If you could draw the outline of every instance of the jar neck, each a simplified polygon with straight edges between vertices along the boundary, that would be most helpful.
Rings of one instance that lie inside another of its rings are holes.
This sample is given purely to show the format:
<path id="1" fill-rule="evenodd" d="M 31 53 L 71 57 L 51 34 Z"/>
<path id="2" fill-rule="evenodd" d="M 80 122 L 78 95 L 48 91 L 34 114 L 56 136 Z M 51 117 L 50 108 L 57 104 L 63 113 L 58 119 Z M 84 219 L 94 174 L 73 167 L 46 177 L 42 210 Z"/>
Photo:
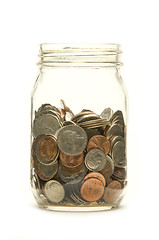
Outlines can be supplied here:
<path id="1" fill-rule="evenodd" d="M 102 43 L 104 44 L 41 44 L 40 47 L 40 55 L 39 53 L 40 60 L 39 62 L 40 68 L 51 67 L 106 67 L 112 67 L 119 68 L 122 64 L 120 61 L 121 52 L 120 45 L 118 44 L 108 44 Z"/>

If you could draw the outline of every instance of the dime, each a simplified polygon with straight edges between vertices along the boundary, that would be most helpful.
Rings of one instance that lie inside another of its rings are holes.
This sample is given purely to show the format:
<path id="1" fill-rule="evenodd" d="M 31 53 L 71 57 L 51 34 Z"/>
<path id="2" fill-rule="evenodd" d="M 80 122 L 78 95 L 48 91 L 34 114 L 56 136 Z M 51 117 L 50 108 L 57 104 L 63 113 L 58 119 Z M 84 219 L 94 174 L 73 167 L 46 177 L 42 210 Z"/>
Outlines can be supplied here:
<path id="1" fill-rule="evenodd" d="M 107 155 L 106 158 L 106 164 L 104 168 L 104 169 L 101 170 L 101 174 L 102 173 L 106 180 L 110 178 L 112 176 L 114 169 L 114 165 L 113 161 L 110 156 Z"/>
<path id="2" fill-rule="evenodd" d="M 110 120 L 113 114 L 113 110 L 111 108 L 108 108 L 104 109 L 100 116 L 101 117 L 107 120 L 108 122 Z"/>
<path id="3" fill-rule="evenodd" d="M 113 180 L 113 181 L 109 183 L 105 190 L 103 198 L 106 203 L 112 204 L 116 202 L 119 198 L 121 193 L 121 186 L 120 182 Z"/>
<path id="4" fill-rule="evenodd" d="M 39 162 L 41 162 L 43 164 L 49 164 L 53 162 L 57 159 L 59 151 L 58 148 L 57 144 L 56 139 L 54 136 L 48 135 L 42 135 L 40 136 L 39 136 L 36 142 L 35 147 L 35 154 Z"/>
<path id="5" fill-rule="evenodd" d="M 62 201 L 64 199 L 65 193 L 63 186 L 57 181 L 55 180 L 51 180 L 47 182 L 46 183 L 44 187 L 45 196 L 47 197 L 49 201 L 56 203 L 58 203 Z"/>
<path id="6" fill-rule="evenodd" d="M 82 196 L 84 200 L 91 202 L 99 200 L 102 196 L 104 192 L 104 186 L 102 182 L 98 179 L 94 178 L 90 178 L 86 180 L 83 184 L 81 188 L 81 196 Z"/>
<path id="7" fill-rule="evenodd" d="M 112 121 L 116 118 L 122 119 L 121 120 L 124 124 L 124 120 L 122 111 L 118 110 L 113 114 L 112 118 L 111 116 L 111 121 Z"/>
<path id="8" fill-rule="evenodd" d="M 47 165 L 43 164 L 42 165 L 39 161 L 37 167 L 37 171 L 38 175 L 42 180 L 47 181 L 54 177 L 56 174 L 58 170 L 58 162 L 56 159 L 56 161 L 52 163 Z"/>
<path id="9" fill-rule="evenodd" d="M 122 165 L 124 166 L 126 162 L 125 153 L 125 144 L 123 142 L 119 141 L 115 143 L 112 150 L 112 156 L 113 160 L 116 165 Z"/>
<path id="10" fill-rule="evenodd" d="M 110 141 L 106 139 L 107 138 L 101 135 L 96 135 L 92 137 L 89 141 L 87 146 L 87 150 L 88 152 L 92 149 L 97 148 L 103 151 L 105 154 L 106 156 L 109 153 L 110 149 Z"/>
<path id="11" fill-rule="evenodd" d="M 80 127 L 75 125 L 71 125 L 63 127 L 58 131 L 57 136 L 57 143 L 60 150 L 64 153 L 68 155 L 76 155 L 84 151 L 86 147 L 87 143 L 87 135 L 85 131 Z"/>
<path id="12" fill-rule="evenodd" d="M 62 152 L 60 152 L 60 159 L 61 165 L 63 165 L 68 171 L 69 173 L 69 169 L 71 171 L 75 171 L 77 169 L 78 172 L 80 166 L 83 164 L 84 160 L 84 154 L 83 152 L 79 154 L 71 156 L 69 155 L 67 155 Z"/>
<path id="13" fill-rule="evenodd" d="M 101 173 L 97 172 L 91 172 L 87 174 L 83 180 L 83 182 L 90 178 L 96 178 L 102 182 L 104 187 L 106 185 L 106 181 L 104 177 Z"/>
<path id="14" fill-rule="evenodd" d="M 100 171 L 105 167 L 106 163 L 106 156 L 103 151 L 100 151 L 102 150 L 95 148 L 97 149 L 93 149 L 89 151 L 86 155 L 85 160 L 85 164 L 87 168 L 91 171 Z"/>
<path id="15" fill-rule="evenodd" d="M 58 118 L 53 115 L 49 113 L 50 114 L 44 114 L 40 115 L 37 119 L 36 117 L 33 123 L 33 136 L 36 137 L 39 135 L 43 134 L 50 135 L 55 135 L 55 134 L 60 127 L 60 123 L 58 119 Z"/>
<path id="16" fill-rule="evenodd" d="M 59 165 L 59 170 L 58 172 L 59 176 L 62 180 L 63 181 L 67 183 L 74 184 L 80 182 L 84 177 L 87 173 L 87 171 L 88 171 L 86 167 L 84 165 L 83 167 L 79 172 L 75 173 L 72 174 L 72 173 L 67 172 L 62 169 L 61 165 Z"/>

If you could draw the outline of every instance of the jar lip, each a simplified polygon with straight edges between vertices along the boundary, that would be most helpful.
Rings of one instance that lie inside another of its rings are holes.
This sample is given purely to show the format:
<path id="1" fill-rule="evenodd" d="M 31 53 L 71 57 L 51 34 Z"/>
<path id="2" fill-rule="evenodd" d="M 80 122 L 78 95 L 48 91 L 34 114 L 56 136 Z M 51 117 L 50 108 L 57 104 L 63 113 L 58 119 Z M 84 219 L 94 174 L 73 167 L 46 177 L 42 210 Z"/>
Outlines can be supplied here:
<path id="1" fill-rule="evenodd" d="M 120 44 L 112 43 L 44 43 L 40 44 L 40 55 L 39 53 L 40 60 L 39 65 L 52 67 L 53 66 L 63 66 L 61 65 L 68 66 L 109 66 L 114 67 L 123 65 L 120 61 L 121 50 L 121 46 Z"/>
<path id="2" fill-rule="evenodd" d="M 100 52 L 108 52 L 121 53 L 121 45 L 117 43 L 41 43 L 40 46 L 40 52 L 43 53 L 60 52 L 70 52 L 74 51 L 74 52 L 78 51 L 89 52 L 95 51 Z"/>

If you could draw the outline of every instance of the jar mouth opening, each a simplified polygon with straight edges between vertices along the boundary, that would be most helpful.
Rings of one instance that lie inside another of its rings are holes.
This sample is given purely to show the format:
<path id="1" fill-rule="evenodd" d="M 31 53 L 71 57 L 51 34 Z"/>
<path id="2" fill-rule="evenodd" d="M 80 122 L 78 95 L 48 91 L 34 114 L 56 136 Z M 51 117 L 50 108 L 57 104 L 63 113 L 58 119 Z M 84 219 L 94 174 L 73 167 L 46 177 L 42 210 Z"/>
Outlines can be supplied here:
<path id="1" fill-rule="evenodd" d="M 119 59 L 120 58 L 121 50 L 121 46 L 120 44 L 112 43 L 43 43 L 41 44 L 40 45 L 40 55 L 39 53 L 40 60 L 39 64 L 45 66 L 54 66 L 61 63 L 66 65 L 71 64 L 71 63 L 75 65 L 87 64 L 104 64 L 112 66 L 117 65 L 123 65 L 122 64 Z"/>
<path id="2" fill-rule="evenodd" d="M 63 52 L 80 51 L 86 52 L 97 51 L 112 52 L 121 53 L 121 45 L 116 43 L 44 43 L 40 44 L 40 51 L 43 53 L 55 52 L 59 51 Z"/>

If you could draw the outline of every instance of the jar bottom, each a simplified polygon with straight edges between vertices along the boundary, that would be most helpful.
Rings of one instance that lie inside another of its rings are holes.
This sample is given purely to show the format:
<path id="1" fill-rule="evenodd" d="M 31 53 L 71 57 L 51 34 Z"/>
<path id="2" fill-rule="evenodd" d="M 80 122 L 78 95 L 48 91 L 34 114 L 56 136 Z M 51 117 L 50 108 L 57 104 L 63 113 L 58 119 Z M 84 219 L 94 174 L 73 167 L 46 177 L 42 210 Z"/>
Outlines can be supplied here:
<path id="1" fill-rule="evenodd" d="M 116 209 L 120 207 L 120 204 L 123 198 L 123 194 L 120 198 L 116 203 L 110 204 L 105 203 L 101 202 L 94 202 L 86 204 L 87 205 L 83 204 L 76 205 L 72 203 L 65 203 L 65 205 L 62 205 L 62 203 L 56 204 L 51 203 L 47 201 L 47 200 L 43 194 L 41 196 L 41 190 L 39 190 L 32 188 L 32 191 L 39 208 L 52 211 L 56 211 L 71 212 L 88 212 L 107 211 L 112 209 Z"/>

